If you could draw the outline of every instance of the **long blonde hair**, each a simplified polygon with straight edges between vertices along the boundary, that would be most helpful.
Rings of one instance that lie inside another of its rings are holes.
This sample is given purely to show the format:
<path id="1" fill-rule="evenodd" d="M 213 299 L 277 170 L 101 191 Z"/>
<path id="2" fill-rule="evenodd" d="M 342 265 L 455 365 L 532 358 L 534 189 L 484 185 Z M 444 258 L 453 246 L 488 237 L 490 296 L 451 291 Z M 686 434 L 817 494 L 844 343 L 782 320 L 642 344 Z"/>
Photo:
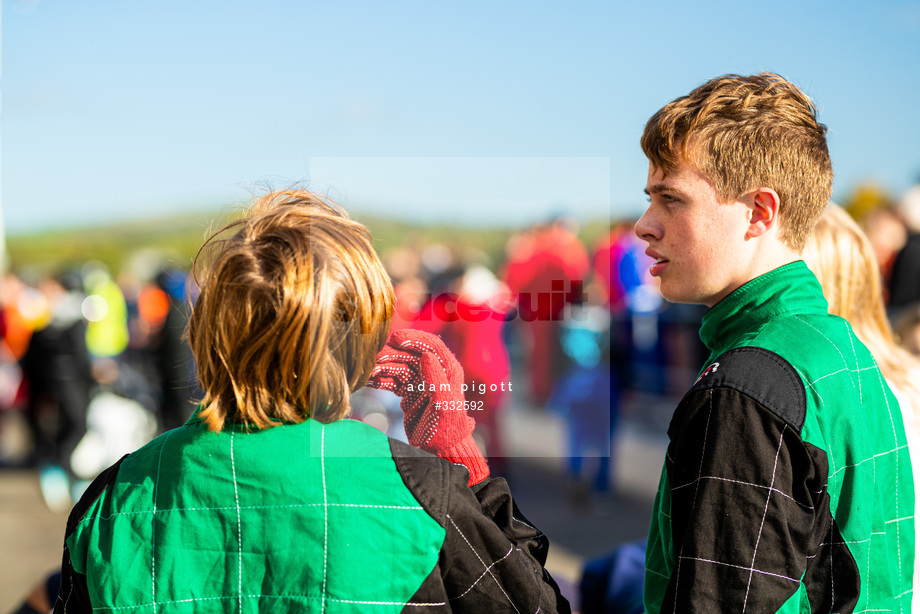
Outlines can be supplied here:
<path id="1" fill-rule="evenodd" d="M 884 305 L 880 270 L 873 248 L 866 235 L 846 211 L 832 202 L 820 217 L 803 251 L 803 258 L 821 283 L 831 312 L 849 321 L 856 335 L 867 347 L 875 358 L 886 380 L 915 399 L 920 399 L 920 389 L 910 376 L 911 371 L 920 368 L 920 361 L 897 344 Z"/>

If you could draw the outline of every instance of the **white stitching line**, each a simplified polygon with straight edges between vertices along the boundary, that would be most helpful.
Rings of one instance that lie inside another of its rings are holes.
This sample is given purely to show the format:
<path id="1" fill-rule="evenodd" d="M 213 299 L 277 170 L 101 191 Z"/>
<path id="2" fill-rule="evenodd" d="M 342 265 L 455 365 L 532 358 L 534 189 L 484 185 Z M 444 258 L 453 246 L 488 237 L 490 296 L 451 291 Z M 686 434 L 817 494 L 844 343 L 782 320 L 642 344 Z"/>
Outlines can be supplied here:
<path id="1" fill-rule="evenodd" d="M 535 527 L 517 518 L 512 516 L 512 521 L 515 521 L 529 528 L 537 533 L 532 539 L 538 539 L 546 535 L 541 531 Z"/>
<path id="2" fill-rule="evenodd" d="M 849 368 L 848 367 L 846 359 L 843 353 L 835 343 L 825 335 L 822 331 L 800 316 L 796 314 L 795 318 L 804 324 L 808 326 L 820 334 L 838 353 L 845 367 Z"/>
<path id="3" fill-rule="evenodd" d="M 708 437 L 708 432 L 713 406 L 713 392 L 710 388 L 709 393 L 710 398 L 709 411 L 707 415 L 707 419 L 701 451 L 701 458 L 697 481 L 697 486 L 694 493 L 694 498 L 691 510 L 691 518 L 696 505 L 699 487 L 699 479 L 702 474 L 703 464 L 705 456 L 706 444 Z M 681 552 L 678 557 L 677 570 L 675 575 L 674 606 L 674 610 L 677 610 L 678 589 L 681 561 L 684 557 L 680 555 L 683 551 L 686 541 L 681 544 Z"/>
<path id="4" fill-rule="evenodd" d="M 425 510 L 420 506 L 405 506 L 346 503 L 302 503 L 300 504 L 270 505 L 257 505 L 239 506 L 239 510 L 282 509 L 316 507 L 348 507 L 405 510 Z M 224 511 L 238 509 L 230 506 L 222 507 L 193 507 L 160 509 L 156 510 L 156 514 L 164 514 L 172 512 L 201 511 Z M 117 516 L 151 514 L 152 509 L 132 512 L 116 512 L 106 516 L 100 514 L 84 518 L 82 522 L 90 520 L 109 520 Z"/>
<path id="5" fill-rule="evenodd" d="M 73 581 L 73 572 L 69 574 L 70 584 L 70 590 L 68 594 L 67 598 L 64 603 L 64 614 L 67 614 L 67 606 L 71 597 L 73 593 L 74 586 Z M 72 568 L 72 561 L 71 566 Z"/>
<path id="6" fill-rule="evenodd" d="M 484 572 L 461 594 L 454 597 L 450 597 L 449 600 L 457 600 L 463 597 L 468 593 L 482 580 L 492 567 L 496 565 L 503 560 L 509 556 L 514 550 L 513 546 L 509 549 L 508 553 L 488 566 Z"/>
<path id="7" fill-rule="evenodd" d="M 871 577 L 871 541 L 873 533 L 871 531 L 866 553 L 866 577 L 867 579 Z M 871 582 L 866 581 L 866 602 L 867 606 L 872 603 L 871 598 Z M 877 463 L 873 457 L 872 467 L 873 469 L 873 484 L 877 482 Z"/>
<path id="8" fill-rule="evenodd" d="M 860 372 L 858 357 L 853 340 L 854 333 L 851 326 L 847 324 L 846 328 L 851 346 L 852 355 L 853 355 L 856 367 L 857 372 Z M 863 399 L 861 383 L 861 378 L 857 377 L 857 381 L 859 388 L 860 403 L 862 403 Z"/>
<path id="9" fill-rule="evenodd" d="M 671 488 L 672 492 L 691 485 L 700 480 L 710 479 L 728 482 L 758 488 L 767 489 L 789 499 L 798 505 L 806 509 L 814 510 L 814 507 L 806 505 L 798 501 L 793 497 L 776 488 L 759 484 L 715 476 L 702 476 L 697 479 L 677 487 Z M 818 491 L 814 494 L 821 494 L 823 490 Z"/>
<path id="10" fill-rule="evenodd" d="M 234 595 L 228 596 L 205 597 L 165 601 L 126 606 L 102 606 L 92 607 L 93 611 L 109 610 L 109 611 L 144 608 L 156 605 L 162 605 L 188 603 L 203 601 L 213 601 L 233 599 Z M 419 607 L 430 607 L 445 606 L 446 602 L 432 603 L 414 603 L 383 601 L 365 601 L 330 598 L 326 600 L 342 603 L 378 605 L 391 605 Z M 303 595 L 277 595 L 247 594 L 240 596 L 245 598 L 274 599 L 315 600 L 322 598 Z"/>
<path id="11" fill-rule="evenodd" d="M 756 561 L 756 556 L 759 545 L 769 506 L 771 495 L 768 491 L 766 498 L 766 502 L 759 532 L 755 544 L 748 584 L 746 591 L 742 612 L 746 611 L 746 604 L 749 594 L 750 587 L 752 582 L 754 565 Z M 782 446 L 784 434 L 787 427 L 784 423 L 783 429 L 781 433 L 776 455 L 775 457 L 773 471 L 771 479 L 770 491 L 772 491 L 775 481 L 775 477 L 778 461 Z"/>
<path id="12" fill-rule="evenodd" d="M 885 393 L 885 383 L 880 371 L 878 377 L 882 390 L 882 396 L 885 402 L 892 430 L 892 434 L 895 446 L 898 447 L 897 429 L 893 417 L 888 399 L 888 394 Z M 899 498 L 900 454 L 895 454 L 895 515 L 900 515 Z M 902 578 L 903 576 L 900 542 L 900 524 L 895 522 L 896 532 L 896 539 L 898 555 L 899 571 Z"/>
<path id="13" fill-rule="evenodd" d="M 850 468 L 854 468 L 866 462 L 873 461 L 878 457 L 890 454 L 895 453 L 903 449 L 907 448 L 906 443 L 893 449 L 883 452 L 876 454 L 857 463 L 845 465 L 836 470 L 830 477 L 832 478 L 836 476 L 836 474 L 845 469 Z"/>
<path id="14" fill-rule="evenodd" d="M 516 606 L 493 573 L 473 547 L 462 531 L 449 514 L 445 515 L 470 548 L 471 550 L 495 582 L 498 587 L 518 614 L 520 614 L 520 610 Z"/>
<path id="15" fill-rule="evenodd" d="M 782 575 L 748 567 L 740 566 L 713 560 L 695 557 L 685 557 L 681 556 L 680 559 L 694 560 L 714 564 L 721 565 L 754 572 L 761 574 L 791 581 L 796 583 L 800 583 L 800 580 Z"/>
<path id="16" fill-rule="evenodd" d="M 239 595 L 238 602 L 239 609 L 242 613 L 242 545 L 241 522 L 241 516 L 239 504 L 239 500 L 238 483 L 235 468 L 234 445 L 234 431 L 230 432 L 230 456 L 235 498 L 237 515 L 237 531 L 239 555 L 238 564 L 238 593 Z"/>
<path id="17" fill-rule="evenodd" d="M 174 431 L 169 431 L 161 445 L 158 457 L 157 472 L 154 484 L 153 499 L 153 505 L 151 527 L 151 590 L 153 610 L 154 614 L 156 614 L 155 579 L 155 542 L 156 528 L 157 498 L 162 456 L 169 439 Z"/>
<path id="18" fill-rule="evenodd" d="M 323 564 L 323 574 L 321 600 L 321 613 L 324 612 L 324 608 L 327 596 L 326 592 L 327 588 L 327 561 L 328 539 L 328 505 L 324 457 L 324 447 L 325 425 L 321 423 L 321 447 L 320 451 L 321 469 L 323 490 L 324 518 Z"/>
<path id="19" fill-rule="evenodd" d="M 402 602 L 380 601 L 372 601 L 352 600 L 332 598 L 330 597 L 326 600 L 341 603 L 376 605 L 391 605 L 406 606 L 423 607 L 442 606 L 447 604 L 445 602 L 435 603 L 412 603 Z"/>
<path id="20" fill-rule="evenodd" d="M 816 383 L 822 380 L 844 372 L 849 373 L 853 371 L 845 366 L 844 368 L 834 372 L 826 374 L 814 380 L 806 385 L 806 388 L 813 388 Z"/>
<path id="21" fill-rule="evenodd" d="M 832 557 L 832 548 L 835 546 L 851 546 L 857 544 L 869 543 L 869 547 L 871 548 L 871 543 L 870 539 L 864 539 L 862 540 L 836 542 L 825 542 L 818 545 L 817 549 L 827 546 L 831 547 L 831 559 Z M 817 551 L 815 554 L 806 556 L 807 559 L 813 559 L 817 557 Z M 886 533 L 872 533 L 872 535 L 886 535 Z M 833 584 L 833 578 L 831 580 Z"/>
<path id="22" fill-rule="evenodd" d="M 912 519 L 915 517 L 912 515 L 908 516 L 890 520 L 886 521 L 885 525 L 886 524 L 889 524 L 903 521 Z M 884 535 L 888 533 L 872 533 L 875 534 L 879 534 Z"/>
<path id="23" fill-rule="evenodd" d="M 796 371 L 804 384 L 807 378 L 805 376 L 794 364 L 793 367 Z M 817 396 L 821 403 L 821 405 L 824 405 L 824 400 L 820 393 L 816 388 L 811 388 Z"/>

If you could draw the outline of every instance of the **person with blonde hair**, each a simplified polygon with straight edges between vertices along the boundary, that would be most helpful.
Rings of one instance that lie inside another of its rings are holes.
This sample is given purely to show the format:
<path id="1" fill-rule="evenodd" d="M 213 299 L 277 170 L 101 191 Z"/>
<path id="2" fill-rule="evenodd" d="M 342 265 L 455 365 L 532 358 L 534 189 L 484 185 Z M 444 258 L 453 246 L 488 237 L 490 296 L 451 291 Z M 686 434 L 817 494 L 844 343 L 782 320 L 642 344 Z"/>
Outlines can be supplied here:
<path id="1" fill-rule="evenodd" d="M 917 419 L 914 415 L 920 406 L 920 360 L 900 346 L 895 337 L 884 303 L 880 270 L 872 245 L 855 220 L 841 206 L 831 203 L 821 216 L 803 252 L 803 258 L 820 282 L 829 306 L 829 312 L 848 320 L 856 334 L 872 353 L 887 382 L 902 401 L 910 399 L 911 403 L 902 406 L 905 422 L 914 427 L 907 432 L 917 432 Z"/>
<path id="2" fill-rule="evenodd" d="M 803 258 L 822 285 L 830 313 L 840 316 L 849 322 L 855 334 L 871 352 L 883 376 L 900 404 L 910 456 L 914 464 L 915 492 L 920 484 L 920 471 L 916 466 L 920 452 L 920 360 L 896 342 L 884 304 L 882 279 L 872 244 L 854 219 L 838 205 L 831 203 L 820 218 L 803 252 Z M 920 577 L 920 557 L 916 557 L 914 578 Z M 920 501 L 915 501 L 915 516 L 918 516 Z"/>
<path id="3" fill-rule="evenodd" d="M 244 216 L 211 236 L 197 256 L 194 269 L 200 292 L 189 322 L 188 335 L 204 397 L 189 421 L 121 459 L 94 481 L 68 518 L 61 581 L 55 612 L 257 612 L 569 612 L 569 606 L 544 568 L 547 538 L 518 515 L 504 479 L 490 479 L 488 467 L 471 436 L 474 424 L 464 409 L 461 366 L 436 336 L 416 331 L 388 333 L 395 299 L 390 279 L 374 251 L 369 232 L 327 200 L 307 191 L 273 192 L 257 200 Z M 349 416 L 350 394 L 370 381 L 401 396 L 410 447 Z"/>
<path id="4" fill-rule="evenodd" d="M 646 612 L 798 612 L 909 611 L 914 563 L 914 483 L 898 402 L 884 382 L 870 354 L 842 319 L 829 315 L 820 284 L 800 258 L 803 247 L 830 198 L 833 174 L 824 125 L 817 121 L 817 106 L 801 89 L 775 73 L 727 75 L 710 80 L 661 108 L 646 124 L 640 143 L 650 163 L 646 188 L 651 203 L 634 228 L 654 262 L 650 269 L 667 301 L 706 305 L 699 336 L 711 352 L 698 378 L 677 406 L 668 430 L 669 442 L 652 516 L 647 547 L 644 598 Z"/>

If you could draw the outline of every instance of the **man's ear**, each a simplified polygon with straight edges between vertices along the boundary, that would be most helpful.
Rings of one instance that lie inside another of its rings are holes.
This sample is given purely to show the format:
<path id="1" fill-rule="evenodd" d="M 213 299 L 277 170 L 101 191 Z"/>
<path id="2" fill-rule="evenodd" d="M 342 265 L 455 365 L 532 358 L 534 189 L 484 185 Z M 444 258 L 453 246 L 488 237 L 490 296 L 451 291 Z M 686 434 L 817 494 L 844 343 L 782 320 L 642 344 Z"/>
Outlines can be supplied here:
<path id="1" fill-rule="evenodd" d="M 767 233 L 770 229 L 778 227 L 778 220 L 780 201 L 779 195 L 772 188 L 757 188 L 748 194 L 744 200 L 750 209 L 749 227 L 746 234 L 747 238 L 759 237 Z"/>

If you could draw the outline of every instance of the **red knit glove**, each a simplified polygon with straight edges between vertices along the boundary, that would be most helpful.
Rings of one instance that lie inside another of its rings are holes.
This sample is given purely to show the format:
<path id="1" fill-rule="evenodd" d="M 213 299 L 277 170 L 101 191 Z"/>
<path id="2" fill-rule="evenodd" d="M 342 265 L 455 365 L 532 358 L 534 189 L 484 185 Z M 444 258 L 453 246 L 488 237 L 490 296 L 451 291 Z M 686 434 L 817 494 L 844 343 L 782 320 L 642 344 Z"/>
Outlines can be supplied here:
<path id="1" fill-rule="evenodd" d="M 410 444 L 444 459 L 465 465 L 470 473 L 470 485 L 476 484 L 489 476 L 488 466 L 472 436 L 476 422 L 467 415 L 463 390 L 464 376 L 460 363 L 437 336 L 418 330 L 402 329 L 393 332 L 383 350 L 378 354 L 376 366 L 367 385 L 371 387 L 390 390 L 402 398 L 400 405 L 404 413 L 404 425 Z"/>

